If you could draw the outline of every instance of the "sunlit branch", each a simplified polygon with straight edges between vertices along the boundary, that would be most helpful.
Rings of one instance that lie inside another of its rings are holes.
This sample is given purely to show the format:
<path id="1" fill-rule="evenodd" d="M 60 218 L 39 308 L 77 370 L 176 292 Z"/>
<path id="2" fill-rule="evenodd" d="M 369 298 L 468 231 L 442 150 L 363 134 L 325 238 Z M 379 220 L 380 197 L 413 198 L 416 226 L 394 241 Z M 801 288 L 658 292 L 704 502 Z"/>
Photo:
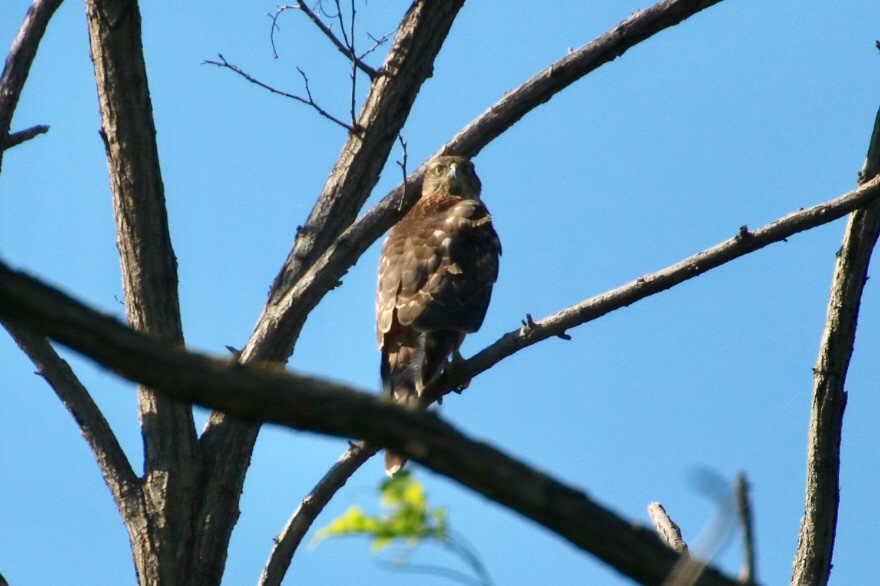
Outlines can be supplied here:
<path id="1" fill-rule="evenodd" d="M 524 348 L 546 339 L 565 335 L 566 331 L 700 275 L 714 268 L 796 234 L 840 218 L 856 209 L 876 202 L 880 194 L 880 176 L 854 190 L 833 200 L 795 212 L 755 230 L 750 230 L 745 226 L 741 227 L 736 236 L 657 272 L 646 275 L 620 287 L 586 300 L 539 320 L 531 322 L 502 336 L 498 341 L 466 361 L 455 363 L 437 382 L 426 389 L 424 399 L 429 402 L 465 384 L 474 376 L 489 369 L 503 359 Z"/>

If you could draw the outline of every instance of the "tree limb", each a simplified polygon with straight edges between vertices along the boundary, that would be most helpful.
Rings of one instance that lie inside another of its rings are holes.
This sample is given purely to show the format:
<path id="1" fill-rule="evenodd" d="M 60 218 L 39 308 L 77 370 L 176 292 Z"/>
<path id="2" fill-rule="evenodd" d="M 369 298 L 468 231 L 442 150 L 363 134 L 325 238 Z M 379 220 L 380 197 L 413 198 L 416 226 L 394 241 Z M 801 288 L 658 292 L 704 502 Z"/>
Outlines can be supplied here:
<path id="1" fill-rule="evenodd" d="M 489 369 L 503 359 L 524 348 L 545 339 L 562 336 L 569 329 L 588 322 L 649 296 L 665 290 L 775 242 L 781 241 L 795 234 L 840 218 L 861 206 L 876 205 L 880 194 L 880 178 L 875 178 L 855 190 L 837 198 L 790 214 L 753 231 L 743 226 L 736 236 L 657 272 L 646 275 L 627 284 L 574 305 L 538 321 L 531 321 L 522 327 L 507 333 L 496 342 L 466 361 L 456 363 L 435 382 L 426 389 L 423 395 L 424 401 L 429 403 L 454 389 L 462 387 L 476 375 Z"/>
<path id="2" fill-rule="evenodd" d="M 66 361 L 61 358 L 44 337 L 32 333 L 5 320 L 2 324 L 17 344 L 37 368 L 37 374 L 46 380 L 74 418 L 93 453 L 103 476 L 120 510 L 126 507 L 143 507 L 140 490 L 140 481 L 98 406 L 76 376 Z"/>
<path id="3" fill-rule="evenodd" d="M 141 20 L 137 3 L 126 0 L 87 0 L 86 7 L 91 52 L 97 86 L 104 140 L 110 176 L 128 321 L 134 329 L 179 345 L 183 344 L 178 293 L 177 263 L 171 243 L 152 109 L 141 40 Z M 147 510 L 153 530 L 140 532 L 134 527 L 144 520 L 131 518 L 138 511 L 121 510 L 134 545 L 137 570 L 145 581 L 191 583 L 181 567 L 188 558 L 180 554 L 192 541 L 194 510 L 201 491 L 196 488 L 201 474 L 197 440 L 191 407 L 168 399 L 143 386 L 138 389 L 140 420 L 145 462 L 144 497 L 150 504 Z M 149 549 L 149 553 L 141 554 L 141 548 Z M 225 550 L 220 559 L 225 562 Z"/>
<path id="4" fill-rule="evenodd" d="M 554 95 L 601 66 L 613 60 L 638 43 L 720 1 L 664 0 L 645 10 L 636 13 L 593 41 L 556 62 L 505 96 L 457 134 L 434 155 L 453 154 L 474 155 L 532 110 L 551 99 Z M 420 183 L 427 164 L 423 163 L 406 179 L 357 221 L 347 228 L 298 279 L 293 290 L 276 291 L 274 304 L 267 306 L 258 327 L 270 332 L 276 329 L 297 331 L 297 323 L 301 327 L 303 311 L 313 309 L 328 291 L 333 289 L 345 273 L 372 244 L 406 213 L 418 197 Z"/>
<path id="5" fill-rule="evenodd" d="M 5 145 L 0 150 L 0 165 L 2 165 L 2 154 L 6 144 L 14 112 L 41 40 L 52 16 L 63 0 L 34 0 L 28 11 L 8 54 L 0 80 L 0 145 Z"/>
<path id="6" fill-rule="evenodd" d="M 2 144 L 0 144 L 0 151 L 6 150 L 29 140 L 41 134 L 48 132 L 50 128 L 48 125 L 37 125 L 26 129 L 8 134 Z"/>
<path id="7" fill-rule="evenodd" d="M 288 289 L 354 219 L 374 186 L 422 85 L 433 70 L 433 63 L 464 0 L 436 0 L 431 2 L 414 2 L 405 15 L 379 74 L 372 82 L 372 86 L 355 126 L 306 223 L 297 233 L 295 242 L 273 285 L 269 301 L 241 355 L 241 361 L 247 363 L 285 362 L 290 355 L 301 328 L 311 307 L 302 306 L 300 311 L 288 311 L 292 319 L 278 323 L 274 306 L 281 292 Z M 238 504 L 248 463 L 259 431 L 259 425 L 243 423 L 219 411 L 210 415 L 200 440 L 210 481 L 206 483 L 203 499 L 215 503 L 215 514 L 205 518 L 203 523 L 217 523 L 228 517 L 234 523 L 238 515 Z M 197 547 L 210 551 L 223 544 L 205 543 Z"/>
<path id="8" fill-rule="evenodd" d="M 292 560 L 293 555 L 316 518 L 337 492 L 357 469 L 380 449 L 362 442 L 353 442 L 349 448 L 316 485 L 296 509 L 281 532 L 276 538 L 259 582 L 259 586 L 280 586 Z"/>
<path id="9" fill-rule="evenodd" d="M 880 233 L 880 202 L 875 202 L 852 213 L 847 224 L 841 249 L 838 253 L 822 339 L 814 373 L 814 387 L 808 441 L 805 513 L 801 524 L 796 555 L 793 565 L 792 586 L 825 586 L 830 575 L 836 530 L 839 499 L 840 448 L 843 417 L 847 397 L 844 385 L 853 350 L 861 297 L 872 253 Z M 865 163 L 859 175 L 859 182 L 868 185 L 876 183 L 880 166 L 880 111 L 878 111 Z"/>
<path id="10" fill-rule="evenodd" d="M 299 429 L 346 437 L 360 437 L 376 445 L 386 446 L 534 520 L 642 584 L 660 585 L 679 557 L 646 528 L 636 526 L 590 500 L 585 494 L 534 470 L 489 445 L 469 439 L 432 413 L 407 409 L 388 401 L 340 384 L 269 368 L 213 359 L 139 333 L 112 318 L 97 313 L 61 293 L 0 263 L 0 318 L 48 336 L 92 358 L 101 365 L 179 401 L 224 411 L 246 420 L 277 423 Z M 733 586 L 737 582 L 708 567 L 697 583 L 704 586 Z"/>

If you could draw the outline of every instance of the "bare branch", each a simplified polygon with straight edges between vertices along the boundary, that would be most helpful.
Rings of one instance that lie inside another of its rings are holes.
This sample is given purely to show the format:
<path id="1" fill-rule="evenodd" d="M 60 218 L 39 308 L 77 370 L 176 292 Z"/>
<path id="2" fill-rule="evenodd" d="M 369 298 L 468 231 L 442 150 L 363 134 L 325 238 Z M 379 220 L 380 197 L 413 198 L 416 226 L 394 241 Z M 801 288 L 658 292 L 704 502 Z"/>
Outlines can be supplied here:
<path id="1" fill-rule="evenodd" d="M 149 89 L 141 39 L 141 18 L 137 3 L 126 0 L 86 0 L 89 38 L 100 108 L 102 128 L 113 199 L 127 318 L 133 328 L 170 344 L 183 345 L 183 339 L 178 292 L 177 262 L 171 242 Z M 138 390 L 138 405 L 145 460 L 144 497 L 151 505 L 141 509 L 121 509 L 132 543 L 137 571 L 143 581 L 161 582 L 160 576 L 182 576 L 175 552 L 192 545 L 197 525 L 192 513 L 201 496 L 195 488 L 201 477 L 201 462 L 191 406 L 171 400 L 142 385 Z M 154 531 L 139 530 L 145 524 L 152 525 Z"/>
<path id="2" fill-rule="evenodd" d="M 314 521 L 330 500 L 356 470 L 377 452 L 378 448 L 355 441 L 302 501 L 290 518 L 282 531 L 275 539 L 275 543 L 260 579 L 259 586 L 280 586 L 297 548 Z"/>
<path id="3" fill-rule="evenodd" d="M 659 502 L 649 503 L 648 512 L 654 526 L 662 540 L 671 548 L 680 554 L 687 553 L 688 549 L 687 545 L 683 539 L 679 526 L 670 518 L 665 509 Z"/>
<path id="4" fill-rule="evenodd" d="M 255 78 L 237 66 L 228 62 L 221 53 L 217 55 L 220 61 L 206 60 L 202 64 L 209 64 L 228 69 L 236 73 L 250 82 L 275 94 L 292 99 L 309 106 L 325 118 L 344 128 L 350 132 L 354 132 L 352 126 L 342 121 L 328 112 L 315 102 L 312 96 L 309 85 L 309 81 L 305 73 L 298 66 L 296 70 L 300 73 L 304 80 L 307 97 L 289 93 L 273 87 Z"/>
<path id="5" fill-rule="evenodd" d="M 24 130 L 8 134 L 2 144 L 0 144 L 0 151 L 9 149 L 33 138 L 41 134 L 47 133 L 51 128 L 47 125 L 37 125 Z"/>
<path id="6" fill-rule="evenodd" d="M 93 453 L 108 487 L 120 510 L 140 500 L 139 480 L 110 427 L 99 408 L 67 363 L 60 357 L 44 337 L 32 333 L 9 322 L 3 322 L 4 326 L 18 345 L 36 366 L 38 374 L 46 380 L 74 418 Z"/>
<path id="7" fill-rule="evenodd" d="M 422 399 L 428 402 L 464 385 L 474 376 L 490 368 L 503 359 L 526 347 L 543 340 L 564 334 L 566 330 L 585 323 L 702 274 L 723 264 L 804 231 L 840 218 L 858 208 L 868 205 L 875 205 L 880 193 L 880 177 L 875 179 L 836 199 L 793 213 L 753 231 L 742 230 L 734 237 L 657 272 L 646 275 L 618 288 L 589 299 L 506 334 L 493 344 L 466 361 L 456 363 L 437 381 L 426 389 Z"/>
<path id="8" fill-rule="evenodd" d="M 2 154 L 6 147 L 12 118 L 40 42 L 52 16 L 63 0 L 34 0 L 28 11 L 8 54 L 0 80 L 0 145 L 5 145 L 0 150 L 0 165 L 2 165 Z"/>
<path id="9" fill-rule="evenodd" d="M 593 502 L 582 492 L 538 472 L 489 445 L 469 439 L 432 413 L 409 409 L 340 384 L 291 373 L 215 359 L 152 339 L 88 308 L 53 289 L 0 263 L 0 318 L 48 336 L 92 358 L 101 365 L 179 401 L 198 404 L 247 421 L 272 422 L 304 430 L 345 437 L 359 437 L 402 454 L 543 525 L 633 579 L 644 584 L 659 585 L 680 558 L 651 532 L 631 523 Z M 703 586 L 733 586 L 738 583 L 708 567 L 697 583 Z"/>
<path id="10" fill-rule="evenodd" d="M 793 566 L 792 586 L 826 586 L 830 574 L 836 530 L 839 498 L 840 448 L 843 418 L 847 397 L 844 386 L 854 344 L 861 297 L 872 253 L 880 233 L 880 202 L 874 202 L 850 215 L 836 264 L 827 310 L 827 316 L 814 374 L 814 387 L 808 441 L 805 513 L 801 524 L 797 550 Z M 880 167 L 880 113 L 878 111 L 866 160 L 858 181 L 864 185 L 876 184 Z"/>
<path id="11" fill-rule="evenodd" d="M 752 507 L 749 495 L 749 484 L 744 472 L 737 475 L 735 487 L 735 496 L 739 521 L 742 529 L 743 549 L 743 566 L 740 575 L 740 581 L 747 586 L 755 584 L 757 580 L 755 538 L 754 540 Z"/>
<path id="12" fill-rule="evenodd" d="M 445 144 L 434 156 L 453 153 L 473 156 L 524 116 L 582 77 L 619 56 L 636 44 L 665 29 L 720 1 L 664 0 L 644 11 L 639 12 L 585 46 L 553 64 L 504 97 Z M 423 164 L 356 222 L 346 228 L 335 243 L 327 247 L 321 258 L 312 264 L 298 280 L 296 293 L 266 310 L 260 327 L 294 328 L 302 320 L 301 311 L 310 311 L 369 247 L 374 242 L 405 214 L 415 201 L 418 190 L 404 191 L 404 185 L 419 185 L 425 168 Z M 297 308 L 296 314 L 288 311 L 293 307 Z"/>
<path id="13" fill-rule="evenodd" d="M 322 33 L 327 37 L 340 53 L 341 53 L 356 67 L 366 74 L 372 80 L 379 74 L 376 70 L 362 61 L 362 56 L 359 57 L 355 54 L 353 44 L 346 39 L 344 43 L 338 39 L 331 29 L 327 26 L 315 12 L 311 10 L 303 0 L 297 0 L 297 6 L 287 6 L 279 8 L 273 21 L 273 25 L 278 16 L 283 10 L 292 8 L 301 10 Z M 341 32 L 345 35 L 344 28 Z"/>

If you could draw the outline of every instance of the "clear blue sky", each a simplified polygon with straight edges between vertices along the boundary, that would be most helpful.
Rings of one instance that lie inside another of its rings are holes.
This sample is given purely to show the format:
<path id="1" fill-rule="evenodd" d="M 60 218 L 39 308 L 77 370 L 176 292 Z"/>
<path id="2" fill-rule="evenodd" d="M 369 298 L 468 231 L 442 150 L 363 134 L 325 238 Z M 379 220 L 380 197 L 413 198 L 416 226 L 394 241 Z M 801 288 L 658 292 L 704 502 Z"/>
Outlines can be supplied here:
<path id="1" fill-rule="evenodd" d="M 880 99 L 880 3 L 865 1 L 834 2 L 729 0 L 629 51 L 529 115 L 475 158 L 504 248 L 501 274 L 484 327 L 464 344 L 467 357 L 519 325 L 527 311 L 538 318 L 677 261 L 737 233 L 853 189 Z M 743 470 L 752 482 L 762 583 L 787 584 L 803 507 L 805 450 L 812 377 L 842 222 L 794 237 L 571 332 L 573 341 L 550 340 L 508 359 L 443 404 L 442 415 L 463 429 L 577 486 L 628 518 L 647 523 L 647 503 L 661 501 L 692 542 L 713 515 L 713 505 L 694 487 L 694 472 L 706 467 L 729 479 Z M 289 91 L 303 91 L 296 65 L 308 73 L 316 100 L 343 118 L 347 113 L 348 73 L 344 59 L 297 13 L 285 14 L 276 37 L 280 58 L 274 59 L 269 41 L 271 2 L 155 2 L 142 2 L 145 48 L 175 251 L 179 259 L 183 321 L 189 347 L 220 355 L 247 340 L 275 275 L 342 146 L 343 132 L 304 106 L 268 93 L 203 62 L 219 53 L 263 80 Z M 12 129 L 50 123 L 52 132 L 6 153 L 0 183 L 0 254 L 9 262 L 112 314 L 123 315 L 113 220 L 82 2 L 68 1 L 55 16 L 32 71 Z M 85 442 L 67 412 L 6 335 L 0 335 L 0 570 L 13 586 L 135 584 L 127 535 Z M 493 0 L 466 4 L 404 130 L 413 167 L 510 90 L 573 48 L 581 46 L 648 3 L 573 0 L 546 4 Z M 880 469 L 877 428 L 880 301 L 875 278 L 866 287 L 844 425 L 842 500 L 832 584 L 857 584 L 877 572 Z M 441 477 L 415 467 L 435 504 L 447 507 L 453 527 L 476 546 L 499 586 L 525 584 L 626 584 L 616 574 L 547 531 Z M 304 494 L 346 447 L 344 441 L 267 427 L 258 442 L 231 546 L 225 584 L 255 584 L 275 536 Z M 378 358 L 373 330 L 373 295 L 378 247 L 373 247 L 311 316 L 290 367 L 378 389 Z M 360 539 L 300 550 L 288 575 L 290 584 L 412 584 L 413 576 L 387 574 Z M 67 353 L 136 464 L 142 462 L 133 387 Z M 318 521 L 321 526 L 356 502 L 373 509 L 382 464 L 376 459 L 359 471 Z M 377 36 L 393 31 L 408 2 L 359 2 L 359 31 Z M 30 2 L 0 2 L 0 43 L 8 47 Z M 396 151 L 372 198 L 373 203 L 399 181 Z M 717 561 L 732 574 L 739 570 L 739 541 L 735 538 Z M 430 550 L 418 560 L 456 563 Z M 419 585 L 449 584 L 439 579 L 418 578 Z"/>

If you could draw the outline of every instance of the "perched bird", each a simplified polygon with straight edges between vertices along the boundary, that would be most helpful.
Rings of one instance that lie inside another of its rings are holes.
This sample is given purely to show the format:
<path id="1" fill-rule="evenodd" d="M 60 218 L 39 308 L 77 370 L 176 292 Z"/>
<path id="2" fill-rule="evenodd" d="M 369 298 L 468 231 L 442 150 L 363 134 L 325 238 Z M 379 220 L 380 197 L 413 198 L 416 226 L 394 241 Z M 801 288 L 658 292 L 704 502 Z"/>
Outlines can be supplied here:
<path id="1" fill-rule="evenodd" d="M 501 246 L 487 209 L 480 199 L 481 184 L 469 159 L 459 156 L 443 156 L 435 159 L 425 172 L 420 199 L 390 232 L 383 246 L 379 266 L 376 307 L 378 343 L 381 354 L 381 375 L 384 393 L 395 401 L 413 407 L 418 405 L 421 391 L 440 374 L 450 357 L 460 358 L 458 352 L 466 334 L 477 331 L 483 322 L 498 273 Z M 396 454 L 386 451 L 385 462 L 386 471 L 390 476 L 401 469 L 406 459 Z"/>

